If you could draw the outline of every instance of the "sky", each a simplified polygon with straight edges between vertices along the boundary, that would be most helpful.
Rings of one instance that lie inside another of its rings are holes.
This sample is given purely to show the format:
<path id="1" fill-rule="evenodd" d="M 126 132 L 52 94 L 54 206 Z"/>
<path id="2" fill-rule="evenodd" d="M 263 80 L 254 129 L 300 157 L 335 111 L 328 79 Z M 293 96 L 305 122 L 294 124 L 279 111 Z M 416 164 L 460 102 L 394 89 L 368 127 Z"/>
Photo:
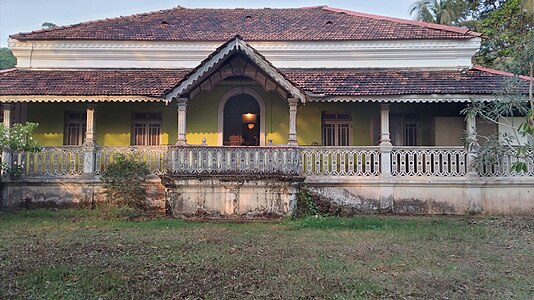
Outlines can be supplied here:
<path id="1" fill-rule="evenodd" d="M 410 19 L 409 7 L 416 0 L 301 0 L 284 1 L 274 0 L 235 0 L 231 1 L 225 0 L 189 0 L 185 1 L 177 0 L 0 0 L 0 47 L 7 46 L 8 36 L 15 33 L 24 32 L 40 29 L 43 22 L 50 22 L 59 25 L 67 25 L 87 21 L 105 18 L 121 16 L 175 7 L 179 5 L 190 8 L 209 7 L 217 8 L 221 7 L 228 8 L 297 7 L 323 5 L 327 5 L 331 7 L 342 8 L 368 13 Z"/>

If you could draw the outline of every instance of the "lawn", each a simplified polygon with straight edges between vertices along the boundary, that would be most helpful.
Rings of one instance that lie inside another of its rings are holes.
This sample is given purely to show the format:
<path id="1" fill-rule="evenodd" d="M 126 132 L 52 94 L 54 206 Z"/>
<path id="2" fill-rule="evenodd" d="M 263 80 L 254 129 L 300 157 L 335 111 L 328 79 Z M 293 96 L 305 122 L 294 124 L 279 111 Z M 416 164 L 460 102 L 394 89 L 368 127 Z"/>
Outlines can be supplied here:
<path id="1" fill-rule="evenodd" d="M 303 298 L 366 299 L 370 298 L 417 299 L 530 299 L 534 298 L 534 219 L 528 218 L 420 217 L 364 216 L 349 219 L 321 218 L 256 223 L 196 222 L 169 219 L 162 217 L 136 217 L 134 212 L 126 210 L 105 211 L 65 209 L 61 210 L 26 210 L 15 212 L 0 212 L 0 299 L 79 299 L 246 298 Z"/>

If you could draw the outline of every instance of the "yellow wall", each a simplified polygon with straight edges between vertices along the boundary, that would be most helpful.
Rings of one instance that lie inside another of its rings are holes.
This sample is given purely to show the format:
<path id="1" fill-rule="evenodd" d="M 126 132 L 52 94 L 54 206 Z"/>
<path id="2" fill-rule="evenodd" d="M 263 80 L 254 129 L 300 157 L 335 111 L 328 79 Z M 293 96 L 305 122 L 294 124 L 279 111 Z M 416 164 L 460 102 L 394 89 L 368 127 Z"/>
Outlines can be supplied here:
<path id="1" fill-rule="evenodd" d="M 161 144 L 172 144 L 176 143 L 177 121 L 176 103 L 166 105 L 163 103 L 102 103 L 98 105 L 96 115 L 96 134 L 97 144 L 109 146 L 125 146 L 130 145 L 131 127 L 132 114 L 135 112 L 162 112 L 162 127 Z M 63 138 L 65 111 L 84 111 L 86 106 L 84 103 L 30 103 L 28 107 L 28 121 L 32 122 L 36 122 L 40 124 L 35 133 L 35 138 L 41 145 L 48 146 L 57 146 L 63 144 Z"/>
<path id="2" fill-rule="evenodd" d="M 213 146 L 218 145 L 218 108 L 220 99 L 227 91 L 238 86 L 245 86 L 254 90 L 261 96 L 265 104 L 265 116 L 260 116 L 260 118 L 265 118 L 266 142 L 270 139 L 273 139 L 273 144 L 287 144 L 288 137 L 289 115 L 289 107 L 287 101 L 281 97 L 278 93 L 272 92 L 265 92 L 262 87 L 256 84 L 244 83 L 236 84 L 238 83 L 227 82 L 219 85 L 209 92 L 205 91 L 200 93 L 189 101 L 187 109 L 187 140 L 188 144 L 200 144 L 203 138 L 206 138 L 207 144 Z"/>
<path id="3" fill-rule="evenodd" d="M 322 141 L 321 122 L 321 117 L 322 111 L 330 111 L 351 112 L 352 120 L 352 145 L 371 145 L 371 125 L 373 117 L 378 116 L 379 109 L 377 104 L 369 103 L 348 103 L 344 102 L 340 103 L 323 102 L 315 103 L 307 103 L 303 106 L 299 106 L 297 117 L 297 121 L 298 141 L 299 145 L 310 145 L 314 143 L 321 145 Z"/>
<path id="4" fill-rule="evenodd" d="M 276 92 L 266 92 L 258 85 L 248 82 L 224 82 L 209 92 L 201 92 L 189 101 L 187 112 L 187 139 L 189 144 L 200 144 L 202 139 L 206 137 L 208 145 L 217 145 L 218 117 L 218 105 L 221 98 L 228 90 L 237 86 L 245 86 L 255 90 L 264 100 L 266 109 L 264 118 L 266 127 L 266 140 L 273 139 L 273 144 L 287 144 L 288 135 L 289 111 L 287 101 Z M 176 143 L 177 123 L 176 101 L 166 105 L 162 103 L 103 103 L 98 105 L 96 116 L 97 144 L 109 146 L 123 146 L 130 145 L 131 123 L 133 112 L 162 112 L 162 145 Z M 302 145 L 321 144 L 321 111 L 340 111 L 351 112 L 352 118 L 353 145 L 371 145 L 378 142 L 373 139 L 373 134 L 379 132 L 379 105 L 375 103 L 348 103 L 342 102 L 330 103 L 314 102 L 299 105 L 297 119 L 298 144 Z M 85 111 L 85 103 L 29 103 L 28 108 L 28 121 L 40 123 L 35 135 L 38 142 L 45 146 L 63 145 L 64 111 Z M 416 114 L 420 123 L 418 140 L 421 145 L 434 145 L 436 135 L 447 128 L 437 128 L 434 121 L 436 116 L 458 116 L 462 106 L 454 104 L 391 104 L 391 114 Z"/>

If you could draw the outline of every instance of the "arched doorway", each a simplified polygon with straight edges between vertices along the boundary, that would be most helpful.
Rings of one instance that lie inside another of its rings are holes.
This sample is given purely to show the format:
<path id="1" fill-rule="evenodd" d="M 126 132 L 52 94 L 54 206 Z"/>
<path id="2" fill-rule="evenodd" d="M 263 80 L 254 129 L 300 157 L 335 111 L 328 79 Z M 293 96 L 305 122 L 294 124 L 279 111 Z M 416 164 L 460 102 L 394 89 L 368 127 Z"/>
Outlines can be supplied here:
<path id="1" fill-rule="evenodd" d="M 260 129 L 259 122 L 261 117 L 259 105 L 252 96 L 245 94 L 241 94 L 232 97 L 226 102 L 223 115 L 224 120 L 223 135 L 223 144 L 226 146 L 260 146 Z"/>
<path id="2" fill-rule="evenodd" d="M 219 103 L 219 126 L 218 135 L 219 145 L 230 146 L 261 146 L 265 145 L 265 105 L 260 95 L 252 89 L 239 87 L 228 91 L 221 99 Z"/>

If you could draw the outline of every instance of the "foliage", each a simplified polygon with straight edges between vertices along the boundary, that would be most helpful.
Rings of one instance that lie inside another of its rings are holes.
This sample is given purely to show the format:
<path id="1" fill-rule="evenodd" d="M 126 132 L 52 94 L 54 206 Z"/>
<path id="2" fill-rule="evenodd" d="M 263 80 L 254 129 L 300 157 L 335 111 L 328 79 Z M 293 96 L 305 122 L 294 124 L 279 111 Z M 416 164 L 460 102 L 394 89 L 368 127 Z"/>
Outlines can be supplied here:
<path id="1" fill-rule="evenodd" d="M 16 65 L 17 61 L 11 50 L 8 48 L 0 48 L 0 70 L 14 68 Z"/>
<path id="2" fill-rule="evenodd" d="M 144 187 L 147 177 L 150 173 L 146 163 L 143 162 L 131 157 L 129 158 L 121 154 L 114 157 L 114 161 L 106 170 L 100 178 L 103 182 L 107 199 L 111 204 L 123 207 L 130 207 L 140 209 L 145 209 L 149 208 L 146 197 L 146 192 Z"/>
<path id="3" fill-rule="evenodd" d="M 54 23 L 48 22 L 43 22 L 45 23 L 41 23 L 43 24 L 41 25 L 43 29 L 53 29 L 58 27 L 59 26 Z"/>
<path id="4" fill-rule="evenodd" d="M 41 148 L 32 136 L 33 131 L 38 127 L 38 123 L 33 123 L 29 122 L 25 124 L 15 124 L 10 128 L 5 127 L 3 124 L 0 124 L 0 148 L 2 151 L 8 149 L 13 151 L 17 151 L 21 150 L 24 151 L 33 152 L 42 150 L 42 146 Z"/>
<path id="5" fill-rule="evenodd" d="M 419 0 L 410 6 L 410 14 L 414 16 L 414 19 L 421 21 L 445 25 L 460 25 L 458 24 L 467 8 L 469 1 L 453 0 Z"/>
<path id="6" fill-rule="evenodd" d="M 294 217 L 313 216 L 319 216 L 320 212 L 313 198 L 309 189 L 305 186 L 300 188 L 297 201 L 297 209 Z"/>
<path id="7" fill-rule="evenodd" d="M 465 140 L 466 142 L 476 153 L 475 160 L 475 164 L 479 166 L 485 164 L 491 165 L 499 162 L 504 158 L 508 156 L 514 156 L 517 160 L 511 167 L 515 172 L 527 171 L 527 161 L 534 161 L 533 146 L 531 142 L 521 142 L 526 138 L 534 136 L 534 119 L 532 105 L 532 99 L 524 94 L 525 81 L 515 75 L 505 82 L 493 102 L 487 103 L 480 101 L 472 101 L 470 106 L 462 111 L 469 117 L 475 116 L 495 125 L 514 129 L 512 134 L 503 133 L 486 136 L 478 134 Z M 511 121 L 511 117 L 522 117 L 524 121 L 520 124 L 515 124 Z"/>
<path id="8" fill-rule="evenodd" d="M 501 69 L 520 74 L 525 75 L 529 74 L 529 64 L 524 62 L 532 61 L 532 56 L 534 41 L 534 19 L 532 14 L 523 8 L 520 0 L 509 0 L 500 7 L 488 13 L 486 17 L 480 21 L 481 25 L 481 30 L 485 37 L 482 42 L 481 48 L 476 56 L 476 62 L 487 67 Z"/>

